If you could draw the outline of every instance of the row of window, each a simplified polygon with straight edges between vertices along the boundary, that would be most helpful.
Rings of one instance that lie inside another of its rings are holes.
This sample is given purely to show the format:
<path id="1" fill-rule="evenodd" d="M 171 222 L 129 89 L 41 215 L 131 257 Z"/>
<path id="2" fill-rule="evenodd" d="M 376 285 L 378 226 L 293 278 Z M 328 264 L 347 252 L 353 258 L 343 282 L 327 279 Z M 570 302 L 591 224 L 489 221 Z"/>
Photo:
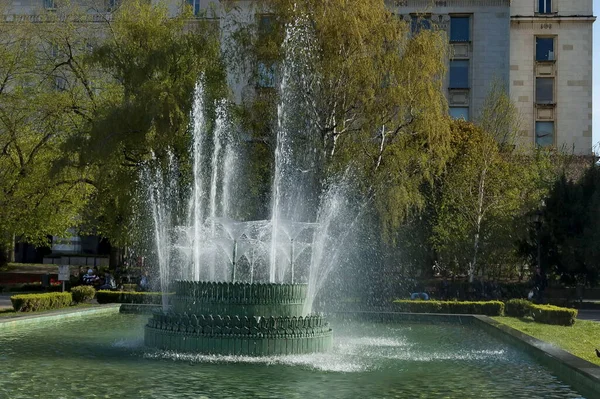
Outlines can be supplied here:
<path id="1" fill-rule="evenodd" d="M 470 41 L 470 16 L 450 16 L 450 29 L 449 36 L 450 42 L 466 42 Z M 416 34 L 423 30 L 430 30 L 433 26 L 430 15 L 411 15 L 411 33 Z"/>

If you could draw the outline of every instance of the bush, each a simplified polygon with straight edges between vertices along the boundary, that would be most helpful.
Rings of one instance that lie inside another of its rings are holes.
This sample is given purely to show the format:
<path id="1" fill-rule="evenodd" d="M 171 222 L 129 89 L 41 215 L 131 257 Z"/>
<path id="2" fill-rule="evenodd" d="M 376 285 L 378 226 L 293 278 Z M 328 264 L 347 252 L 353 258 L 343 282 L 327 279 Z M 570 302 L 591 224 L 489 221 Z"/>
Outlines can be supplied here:
<path id="1" fill-rule="evenodd" d="M 96 293 L 95 287 L 82 285 L 81 286 L 73 287 L 71 291 L 74 302 L 79 303 L 89 301 L 93 299 Z"/>
<path id="2" fill-rule="evenodd" d="M 558 325 L 572 326 L 575 322 L 578 313 L 577 309 L 563 308 L 551 305 L 531 305 L 531 315 L 536 322 Z"/>
<path id="3" fill-rule="evenodd" d="M 112 303 L 124 303 L 147 304 L 162 304 L 162 293 L 158 292 L 136 292 L 114 291 L 107 291 L 101 290 L 96 293 L 97 302 L 101 304 Z"/>
<path id="4" fill-rule="evenodd" d="M 129 291 L 127 292 L 133 291 L 137 291 L 137 284 L 123 284 L 122 287 L 122 291 Z"/>
<path id="5" fill-rule="evenodd" d="M 397 309 L 403 312 L 418 313 L 436 313 L 459 314 L 476 314 L 492 316 L 499 316 L 503 314 L 504 310 L 504 303 L 500 301 L 440 301 L 430 300 L 426 301 L 414 300 L 396 300 L 394 303 Z"/>
<path id="6" fill-rule="evenodd" d="M 59 293 L 31 294 L 15 295 L 11 296 L 11 300 L 14 310 L 18 312 L 28 312 L 62 308 L 70 306 L 72 300 L 72 296 L 70 292 L 61 292 Z"/>
<path id="7" fill-rule="evenodd" d="M 532 303 L 530 301 L 523 299 L 512 299 L 507 301 L 505 305 L 505 310 L 506 316 L 513 317 L 519 317 L 517 318 L 528 316 L 530 315 Z"/>

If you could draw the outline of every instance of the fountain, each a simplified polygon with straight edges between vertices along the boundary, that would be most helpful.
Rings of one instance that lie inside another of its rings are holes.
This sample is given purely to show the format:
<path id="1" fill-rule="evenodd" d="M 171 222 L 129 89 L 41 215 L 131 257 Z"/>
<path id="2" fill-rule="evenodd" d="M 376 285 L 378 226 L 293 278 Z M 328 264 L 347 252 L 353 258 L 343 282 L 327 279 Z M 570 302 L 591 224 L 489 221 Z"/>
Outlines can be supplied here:
<path id="1" fill-rule="evenodd" d="M 299 104 L 307 104 L 298 96 L 307 91 L 302 87 L 306 73 L 306 51 L 298 51 L 306 42 L 307 29 L 300 20 L 288 27 L 284 47 L 289 50 L 282 66 L 277 126 L 277 139 L 270 220 L 237 221 L 233 219 L 235 209 L 233 198 L 239 160 L 225 101 L 217 101 L 214 128 L 208 132 L 204 92 L 201 78 L 196 88 L 192 116 L 193 142 L 191 148 L 193 159 L 193 186 L 190 191 L 186 223 L 172 226 L 172 205 L 163 202 L 177 196 L 172 194 L 171 173 L 147 173 L 161 178 L 152 180 L 150 200 L 155 227 L 155 238 L 164 296 L 163 308 L 152 316 L 145 328 L 145 341 L 147 346 L 168 350 L 231 355 L 272 355 L 320 352 L 328 350 L 332 344 L 332 331 L 323 316 L 311 313 L 314 298 L 327 273 L 331 266 L 321 267 L 329 261 L 324 253 L 336 255 L 339 251 L 325 247 L 335 241 L 329 239 L 331 220 L 336 213 L 319 211 L 319 197 L 325 199 L 326 206 L 330 206 L 328 191 L 319 196 L 319 158 L 314 146 L 316 133 L 304 119 L 307 114 Z M 166 293 L 170 288 L 176 291 L 168 303 Z"/>

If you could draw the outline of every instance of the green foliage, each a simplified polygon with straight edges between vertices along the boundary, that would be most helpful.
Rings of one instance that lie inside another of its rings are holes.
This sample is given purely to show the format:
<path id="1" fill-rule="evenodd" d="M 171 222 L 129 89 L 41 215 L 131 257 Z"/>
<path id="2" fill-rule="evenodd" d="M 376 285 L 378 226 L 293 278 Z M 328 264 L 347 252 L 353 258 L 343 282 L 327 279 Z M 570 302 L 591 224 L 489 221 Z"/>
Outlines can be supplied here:
<path id="1" fill-rule="evenodd" d="M 55 13 L 40 13 L 39 22 L 31 23 L 22 18 L 1 25 L 0 30 L 0 245 L 11 248 L 15 238 L 35 244 L 47 244 L 47 235 L 64 235 L 66 229 L 76 224 L 76 218 L 84 206 L 92 188 L 87 183 L 90 175 L 89 170 L 77 167 L 72 153 L 63 153 L 62 146 L 72 137 L 80 133 L 85 122 L 93 113 L 96 94 L 88 87 L 93 75 L 86 61 L 87 53 L 86 46 L 95 36 L 95 24 L 83 27 L 74 21 L 82 17 L 82 10 L 75 7 L 61 10 L 60 17 Z M 55 165 L 62 157 L 66 161 L 60 168 Z"/>
<path id="2" fill-rule="evenodd" d="M 585 283 L 596 284 L 600 274 L 600 247 L 596 244 L 600 233 L 600 225 L 598 221 L 600 217 L 600 165 L 591 165 L 577 181 L 570 180 L 564 175 L 556 181 L 541 210 L 540 238 L 541 250 L 541 267 L 548 274 L 555 273 L 566 284 Z M 529 237 L 522 240 L 522 253 L 528 256 L 532 259 L 536 259 L 537 251 L 537 227 L 532 222 L 529 226 Z"/>
<path id="3" fill-rule="evenodd" d="M 575 322 L 578 312 L 576 309 L 564 308 L 551 305 L 531 305 L 531 315 L 536 322 L 558 325 L 572 326 Z"/>
<path id="4" fill-rule="evenodd" d="M 138 290 L 137 289 L 137 284 L 123 284 L 123 285 L 122 291 L 130 292 Z"/>
<path id="5" fill-rule="evenodd" d="M 549 188 L 548 180 L 553 168 L 548 168 L 549 158 L 542 152 L 525 155 L 503 148 L 491 134 L 468 122 L 456 121 L 452 125 L 453 137 L 453 155 L 431 194 L 432 206 L 434 213 L 432 225 L 432 243 L 440 258 L 443 268 L 458 274 L 468 274 L 471 280 L 479 269 L 484 274 L 484 267 L 501 269 L 503 265 L 518 263 L 517 239 L 525 235 L 531 212 Z"/>
<path id="6" fill-rule="evenodd" d="M 90 301 L 95 297 L 96 291 L 94 287 L 90 286 L 81 285 L 81 286 L 72 287 L 71 292 L 74 303 L 78 303 Z"/>
<path id="7" fill-rule="evenodd" d="M 395 300 L 394 305 L 395 309 L 402 312 L 419 313 L 432 313 L 455 314 L 479 314 L 491 316 L 501 316 L 504 312 L 504 303 L 500 301 L 441 301 L 429 300 L 425 301 L 417 300 Z"/>
<path id="8" fill-rule="evenodd" d="M 28 312 L 63 308 L 71 305 L 72 299 L 71 293 L 67 292 L 60 292 L 56 293 L 32 294 L 14 295 L 10 298 L 15 311 L 20 312 Z"/>
<path id="9" fill-rule="evenodd" d="M 140 215 L 144 209 L 138 184 L 141 169 L 151 158 L 162 164 L 168 162 L 170 152 L 179 166 L 182 184 L 189 182 L 191 165 L 188 153 L 190 138 L 189 128 L 194 88 L 201 75 L 206 93 L 205 102 L 209 114 L 214 111 L 214 99 L 226 97 L 225 70 L 220 58 L 219 33 L 214 24 L 200 20 L 190 20 L 190 10 L 175 16 L 170 15 L 166 5 L 137 0 L 132 0 L 123 3 L 113 15 L 103 41 L 94 48 L 89 63 L 106 77 L 100 90 L 105 101 L 98 106 L 96 114 L 85 126 L 86 134 L 79 135 L 68 143 L 68 147 L 78 153 L 78 162 L 93 170 L 94 193 L 84 218 L 96 227 L 96 232 L 110 238 L 113 245 L 125 246 L 146 236 L 143 224 L 134 221 L 133 215 Z"/>
<path id="10" fill-rule="evenodd" d="M 286 0 L 260 2 L 255 13 L 269 13 L 271 29 L 260 32 L 261 16 L 256 24 L 242 19 L 232 31 L 234 54 L 231 58 L 238 66 L 256 71 L 259 62 L 280 62 L 285 51 L 282 47 L 285 26 L 294 24 L 305 32 L 305 43 L 310 43 L 311 50 L 301 55 L 307 77 L 299 93 L 297 114 L 302 114 L 311 120 L 316 131 L 314 140 L 320 154 L 318 158 L 328 173 L 338 173 L 353 164 L 360 180 L 365 197 L 374 201 L 385 238 L 389 242 L 394 241 L 396 228 L 414 207 L 424 205 L 419 187 L 440 172 L 449 154 L 449 122 L 443 84 L 448 51 L 447 38 L 443 32 L 434 29 L 411 37 L 407 24 L 391 13 L 382 0 L 323 1 L 311 0 L 299 3 Z M 265 102 L 260 94 L 243 102 L 241 115 L 249 115 L 254 122 L 247 123 L 254 137 L 262 137 L 272 144 L 275 136 L 264 123 L 276 118 L 274 103 L 277 99 L 272 93 L 259 119 L 254 117 L 255 102 Z M 250 89 L 257 84 L 256 74 L 251 74 L 246 86 Z"/>
<path id="11" fill-rule="evenodd" d="M 96 293 L 96 298 L 99 304 L 114 303 L 124 303 L 147 304 L 162 304 L 162 293 L 158 292 L 142 292 L 120 291 L 107 291 L 101 290 Z"/>
<path id="12" fill-rule="evenodd" d="M 532 304 L 530 301 L 523 299 L 511 299 L 506 302 L 505 307 L 505 312 L 506 316 L 515 317 L 522 317 L 529 316 L 531 312 L 531 308 Z"/>

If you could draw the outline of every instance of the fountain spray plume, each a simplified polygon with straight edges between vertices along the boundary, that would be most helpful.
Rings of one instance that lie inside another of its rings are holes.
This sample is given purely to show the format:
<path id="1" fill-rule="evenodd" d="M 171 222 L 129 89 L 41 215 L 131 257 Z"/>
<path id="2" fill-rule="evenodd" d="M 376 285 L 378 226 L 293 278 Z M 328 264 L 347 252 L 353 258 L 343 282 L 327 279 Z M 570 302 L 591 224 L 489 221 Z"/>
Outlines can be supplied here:
<path id="1" fill-rule="evenodd" d="M 171 270 L 172 231 L 178 197 L 178 182 L 177 177 L 178 173 L 172 151 L 167 151 L 166 167 L 161 166 L 161 162 L 157 158 L 153 152 L 151 162 L 142 169 L 142 178 L 147 184 L 149 205 L 154 223 L 154 234 L 156 253 L 156 257 L 158 265 L 160 288 L 163 294 L 162 303 L 164 309 L 168 306 L 166 294 L 172 279 Z"/>
<path id="2" fill-rule="evenodd" d="M 282 282 L 289 268 L 281 249 L 287 247 L 282 221 L 286 220 L 292 223 L 314 220 L 317 206 L 314 193 L 318 191 L 318 172 L 321 168 L 315 145 L 318 141 L 318 131 L 312 118 L 313 114 L 309 107 L 308 93 L 312 92 L 308 86 L 315 76 L 311 70 L 311 61 L 315 52 L 313 48 L 314 36 L 309 18 L 305 15 L 300 15 L 286 25 L 286 33 L 283 45 L 285 55 L 281 70 L 281 77 L 279 87 L 279 103 L 277 109 L 277 143 L 275 153 L 275 163 L 272 194 L 270 264 L 269 277 L 270 282 Z"/>
<path id="3" fill-rule="evenodd" d="M 193 279 L 197 281 L 200 280 L 201 260 L 201 247 L 200 243 L 203 238 L 203 223 L 204 219 L 203 208 L 203 201 L 206 196 L 206 190 L 204 186 L 203 171 L 203 152 L 206 145 L 204 94 L 204 90 L 203 77 L 200 77 L 195 87 L 192 114 L 192 143 L 193 165 L 193 186 L 188 209 L 188 218 L 191 222 L 191 243 Z"/>

